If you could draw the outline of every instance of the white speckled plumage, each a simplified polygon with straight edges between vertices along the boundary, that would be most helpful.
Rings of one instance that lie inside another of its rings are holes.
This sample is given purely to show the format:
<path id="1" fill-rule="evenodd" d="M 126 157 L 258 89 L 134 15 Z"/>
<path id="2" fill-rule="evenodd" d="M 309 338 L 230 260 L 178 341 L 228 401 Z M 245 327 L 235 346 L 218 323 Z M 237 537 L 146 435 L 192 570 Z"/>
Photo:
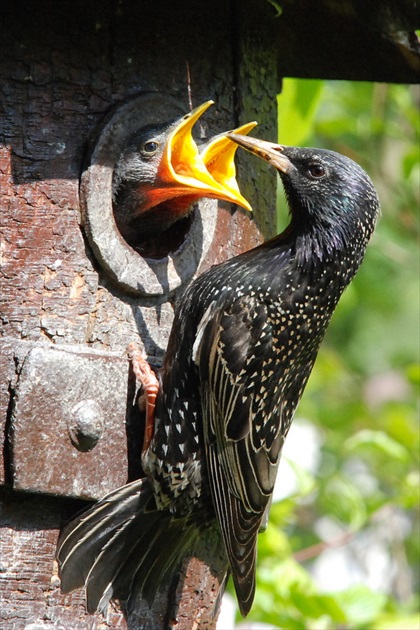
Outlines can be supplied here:
<path id="1" fill-rule="evenodd" d="M 278 166 L 291 210 L 291 223 L 284 233 L 257 248 L 210 269 L 187 288 L 178 306 L 161 376 L 161 389 L 157 401 L 154 435 L 144 461 L 148 479 L 144 483 L 152 515 L 161 510 L 163 525 L 169 519 L 179 527 L 180 539 L 168 553 L 168 566 L 174 568 L 185 550 L 181 543 L 217 520 L 221 530 L 242 613 L 247 615 L 254 597 L 256 542 L 274 485 L 282 446 L 313 365 L 321 342 L 337 302 L 359 267 L 378 215 L 379 205 L 374 187 L 363 170 L 349 159 L 329 151 L 283 147 L 233 135 L 234 140 Z M 89 541 L 86 517 L 82 524 L 85 546 L 95 552 L 86 555 L 86 563 L 115 562 L 114 586 L 107 591 L 109 597 L 124 590 L 119 582 L 124 571 L 124 558 L 115 560 L 111 552 L 95 558 L 98 545 Z M 77 569 L 68 559 L 78 526 L 76 522 L 64 538 L 64 552 L 59 552 L 64 579 L 68 571 L 70 586 L 84 581 L 73 576 Z M 137 577 L 149 566 L 142 558 L 138 545 Z M 103 593 L 91 582 L 92 605 L 101 599 Z M 152 548 L 147 550 L 147 557 L 159 552 L 159 537 L 154 536 Z M 153 584 L 157 586 L 167 570 L 159 563 L 160 574 L 154 576 Z M 137 588 L 148 593 L 146 579 L 136 578 Z M 133 516 L 141 529 L 145 515 L 139 509 Z M 130 590 L 124 581 L 125 599 L 130 598 Z M 92 510 L 94 521 L 100 507 Z"/>

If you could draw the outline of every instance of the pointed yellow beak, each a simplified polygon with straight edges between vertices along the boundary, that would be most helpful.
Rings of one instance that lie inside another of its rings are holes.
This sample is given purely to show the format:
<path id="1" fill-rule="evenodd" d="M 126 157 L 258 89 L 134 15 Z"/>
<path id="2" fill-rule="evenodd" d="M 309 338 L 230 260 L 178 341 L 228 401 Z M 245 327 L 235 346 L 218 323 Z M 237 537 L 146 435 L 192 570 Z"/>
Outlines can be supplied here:
<path id="1" fill-rule="evenodd" d="M 213 102 L 210 100 L 185 115 L 169 134 L 159 167 L 158 177 L 161 181 L 166 182 L 172 192 L 171 196 L 200 197 L 207 197 L 216 198 L 240 205 L 251 211 L 250 205 L 241 194 L 235 176 L 236 172 L 233 159 L 237 145 L 225 136 L 217 136 L 205 149 L 203 158 L 192 136 L 192 127 Z M 255 125 L 251 122 L 248 131 L 240 130 L 246 133 Z M 174 189 L 179 189 L 178 194 L 174 195 Z"/>
<path id="2" fill-rule="evenodd" d="M 253 121 L 235 129 L 218 135 L 207 144 L 201 154 L 204 163 L 208 171 L 217 182 L 235 194 L 240 195 L 238 184 L 236 178 L 236 170 L 234 158 L 238 145 L 231 140 L 226 134 L 238 134 L 247 135 L 258 123 Z M 247 201 L 246 209 L 251 210 Z"/>

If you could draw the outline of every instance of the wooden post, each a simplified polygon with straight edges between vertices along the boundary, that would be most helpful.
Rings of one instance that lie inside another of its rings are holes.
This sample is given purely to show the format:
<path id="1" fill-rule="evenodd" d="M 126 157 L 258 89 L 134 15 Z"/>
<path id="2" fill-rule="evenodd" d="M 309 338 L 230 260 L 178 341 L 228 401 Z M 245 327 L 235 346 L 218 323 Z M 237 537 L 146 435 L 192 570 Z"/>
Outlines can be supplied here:
<path id="1" fill-rule="evenodd" d="M 30 623 L 69 628 L 125 627 L 124 616 L 112 605 L 106 619 L 85 615 L 83 592 L 62 596 L 53 556 L 59 528 L 89 500 L 94 500 L 139 474 L 140 429 L 133 411 L 135 388 L 125 352 L 128 343 L 141 338 L 152 361 L 163 357 L 179 286 L 137 291 L 130 284 L 142 281 L 146 276 L 136 277 L 141 261 L 135 252 L 127 282 L 109 270 L 81 224 L 87 196 L 102 202 L 104 167 L 109 152 L 100 154 L 99 169 L 80 181 L 87 164 L 90 138 L 97 147 L 104 120 L 148 92 L 158 92 L 153 109 L 174 118 L 211 98 L 217 102 L 202 119 L 201 136 L 210 136 L 257 117 L 251 102 L 250 84 L 262 94 L 263 108 L 257 115 L 266 136 L 276 138 L 275 77 L 266 86 L 258 64 L 269 57 L 264 45 L 252 51 L 252 40 L 232 40 L 233 21 L 229 4 L 221 1 L 209 3 L 122 2 L 64 3 L 37 0 L 29 4 L 19 1 L 5 9 L 1 62 L 3 105 L 0 185 L 2 196 L 2 276 L 1 421 L 5 438 L 0 495 L 2 502 L 0 587 L 2 594 L 0 626 L 19 629 Z M 142 601 L 128 622 L 130 628 L 215 628 L 214 605 L 225 566 L 217 530 L 195 549 L 195 558 L 186 561 L 181 582 L 172 582 L 151 609 Z M 222 203 L 204 201 L 199 211 L 212 217 L 212 235 L 190 275 L 197 275 L 213 264 L 249 248 L 274 232 L 275 179 L 266 174 L 264 191 L 257 196 L 241 176 L 251 202 L 256 201 L 256 221 Z M 140 112 L 125 112 L 122 127 L 131 126 Z M 93 426 L 81 436 L 77 421 L 86 417 Z M 243 53 L 251 57 L 247 68 L 236 66 Z M 180 271 L 181 285 L 189 280 Z"/>

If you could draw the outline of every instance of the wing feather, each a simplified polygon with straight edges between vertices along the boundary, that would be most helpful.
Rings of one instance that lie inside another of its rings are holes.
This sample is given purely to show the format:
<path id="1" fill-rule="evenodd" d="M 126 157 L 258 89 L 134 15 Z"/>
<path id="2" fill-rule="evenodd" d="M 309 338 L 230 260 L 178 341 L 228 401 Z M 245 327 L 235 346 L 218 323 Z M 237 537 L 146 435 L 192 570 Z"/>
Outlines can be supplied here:
<path id="1" fill-rule="evenodd" d="M 242 612 L 246 614 L 251 606 L 255 587 L 256 541 L 274 485 L 283 438 L 281 434 L 281 400 L 269 396 L 266 390 L 267 374 L 277 359 L 269 313 L 270 305 L 245 295 L 220 312 L 211 304 L 199 327 L 200 340 L 195 347 L 194 359 L 199 368 L 201 381 L 207 464 L 216 513 L 223 535 Z"/>

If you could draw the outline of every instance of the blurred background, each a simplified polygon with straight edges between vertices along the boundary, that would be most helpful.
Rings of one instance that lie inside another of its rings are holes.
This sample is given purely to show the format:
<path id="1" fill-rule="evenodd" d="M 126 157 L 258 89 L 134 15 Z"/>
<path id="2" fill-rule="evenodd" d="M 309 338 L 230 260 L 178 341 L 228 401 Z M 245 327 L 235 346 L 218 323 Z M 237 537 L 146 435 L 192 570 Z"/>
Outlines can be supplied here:
<path id="1" fill-rule="evenodd" d="M 360 271 L 342 298 L 334 316 L 286 442 L 267 531 L 259 537 L 257 589 L 254 607 L 245 621 L 238 615 L 234 597 L 226 594 L 218 626 L 219 630 L 271 628 L 313 630 L 417 630 L 420 626 L 418 611 L 419 571 L 419 306 L 419 225 L 418 221 L 420 181 L 419 125 L 420 86 L 286 79 L 278 99 L 280 144 L 323 147 L 344 153 L 362 165 L 372 178 L 381 200 L 382 215 Z M 287 207 L 279 183 L 278 214 L 279 232 L 287 223 Z"/>

